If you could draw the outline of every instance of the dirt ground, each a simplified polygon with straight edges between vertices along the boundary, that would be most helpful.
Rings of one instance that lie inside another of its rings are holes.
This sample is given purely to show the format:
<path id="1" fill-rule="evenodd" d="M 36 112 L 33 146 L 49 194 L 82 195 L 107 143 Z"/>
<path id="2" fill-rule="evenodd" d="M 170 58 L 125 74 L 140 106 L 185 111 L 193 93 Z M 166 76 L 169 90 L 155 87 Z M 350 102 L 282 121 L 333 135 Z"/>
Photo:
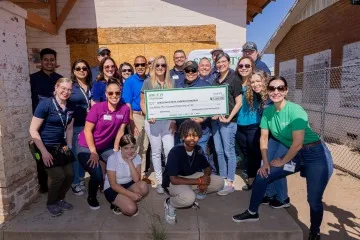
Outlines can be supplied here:
<path id="1" fill-rule="evenodd" d="M 323 198 L 324 206 L 324 214 L 323 221 L 321 226 L 322 240 L 347 240 L 360 239 L 360 179 L 355 178 L 339 170 L 335 170 L 327 187 Z M 306 183 L 305 179 L 296 174 L 297 175 L 287 176 L 288 182 L 289 195 L 292 205 L 288 210 L 289 214 L 293 217 L 304 231 L 304 240 L 307 236 L 310 223 L 310 218 L 309 207 L 307 202 Z"/>

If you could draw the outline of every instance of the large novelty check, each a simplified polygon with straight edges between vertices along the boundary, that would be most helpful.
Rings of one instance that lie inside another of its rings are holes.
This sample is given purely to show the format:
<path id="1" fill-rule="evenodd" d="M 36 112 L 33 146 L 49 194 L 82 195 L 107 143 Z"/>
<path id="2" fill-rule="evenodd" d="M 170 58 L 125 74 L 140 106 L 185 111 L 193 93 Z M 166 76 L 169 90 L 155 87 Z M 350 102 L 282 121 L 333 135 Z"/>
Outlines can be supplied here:
<path id="1" fill-rule="evenodd" d="M 211 87 L 195 88 L 167 89 L 163 90 L 145 90 L 146 118 L 148 120 L 153 118 L 158 119 L 173 119 L 199 117 L 207 117 L 217 115 L 228 115 L 228 93 L 227 86 L 209 86 Z"/>

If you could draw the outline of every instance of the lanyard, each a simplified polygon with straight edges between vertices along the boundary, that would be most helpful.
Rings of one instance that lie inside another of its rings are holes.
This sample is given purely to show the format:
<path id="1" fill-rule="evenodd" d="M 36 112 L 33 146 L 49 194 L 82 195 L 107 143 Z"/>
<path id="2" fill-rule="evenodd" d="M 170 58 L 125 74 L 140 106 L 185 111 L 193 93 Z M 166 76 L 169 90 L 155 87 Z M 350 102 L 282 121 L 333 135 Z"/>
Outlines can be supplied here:
<path id="1" fill-rule="evenodd" d="M 83 88 L 79 85 L 79 87 L 81 91 L 84 96 L 88 106 L 87 111 L 89 111 L 90 107 L 90 102 L 87 95 L 86 94 Z"/>
<path id="2" fill-rule="evenodd" d="M 59 110 L 57 106 L 54 98 L 52 98 L 52 101 L 55 107 L 59 117 L 63 126 L 64 130 L 64 139 L 66 139 L 66 130 L 67 128 L 69 115 L 67 113 L 66 115 L 66 119 L 65 124 L 63 118 L 62 119 L 62 115 Z"/>

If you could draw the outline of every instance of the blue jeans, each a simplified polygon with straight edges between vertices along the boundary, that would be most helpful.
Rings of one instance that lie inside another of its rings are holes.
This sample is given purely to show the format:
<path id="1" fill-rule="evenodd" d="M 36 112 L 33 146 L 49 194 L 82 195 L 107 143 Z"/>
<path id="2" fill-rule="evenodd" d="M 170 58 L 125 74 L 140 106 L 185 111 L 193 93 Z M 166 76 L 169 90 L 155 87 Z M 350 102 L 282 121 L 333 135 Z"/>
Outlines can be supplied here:
<path id="1" fill-rule="evenodd" d="M 288 192 L 286 176 L 282 178 L 278 179 L 268 184 L 266 191 L 265 196 L 270 197 L 271 197 L 275 196 L 278 201 L 282 202 L 288 198 Z M 289 149 L 277 140 L 273 138 L 270 137 L 268 143 L 268 153 L 267 155 L 269 163 L 273 160 L 279 157 L 282 158 L 287 152 L 288 150 Z"/>
<path id="2" fill-rule="evenodd" d="M 320 232 L 320 227 L 323 216 L 323 210 L 322 197 L 325 189 L 333 171 L 332 157 L 328 149 L 324 143 L 320 143 L 310 147 L 303 147 L 298 153 L 292 161 L 292 162 L 296 164 L 295 168 L 295 172 L 303 171 L 302 172 L 307 181 L 307 187 L 308 201 L 310 208 L 310 214 L 311 224 L 310 231 L 314 233 Z M 266 179 L 259 176 L 256 177 L 252 190 L 249 210 L 257 213 L 268 184 L 280 178 L 293 174 L 293 172 L 286 171 L 281 167 L 270 167 L 270 173 Z"/>
<path id="3" fill-rule="evenodd" d="M 212 128 L 214 143 L 217 155 L 218 162 L 219 168 L 219 175 L 224 178 L 225 178 L 229 181 L 234 181 L 236 168 L 235 140 L 235 136 L 237 129 L 237 125 L 235 122 L 227 123 L 222 123 L 216 120 L 211 122 Z"/>
<path id="4" fill-rule="evenodd" d="M 74 174 L 73 185 L 77 185 L 80 184 L 80 179 L 84 178 L 85 176 L 85 172 L 82 166 L 80 166 L 77 156 L 78 140 L 78 136 L 80 133 L 84 128 L 85 127 L 78 126 L 74 126 L 73 129 L 72 149 L 72 151 L 75 157 L 75 160 L 72 165 L 73 165 L 73 172 Z"/>
<path id="5" fill-rule="evenodd" d="M 91 198 L 96 198 L 97 193 L 99 186 L 103 180 L 103 176 L 100 164 L 96 167 L 94 168 L 92 167 L 87 163 L 90 157 L 90 151 L 88 148 L 79 146 L 78 149 L 78 159 L 83 168 L 90 174 L 89 186 L 89 190 L 88 195 Z M 111 149 L 106 149 L 101 151 L 97 151 L 98 154 L 101 160 L 107 162 L 107 159 L 114 153 L 112 147 Z"/>
<path id="6" fill-rule="evenodd" d="M 237 127 L 236 138 L 239 145 L 245 161 L 247 168 L 247 172 L 248 178 L 255 178 L 258 170 L 260 167 L 261 163 L 260 140 L 260 131 L 259 124 L 250 124 L 252 125 L 242 126 L 238 125 Z"/>

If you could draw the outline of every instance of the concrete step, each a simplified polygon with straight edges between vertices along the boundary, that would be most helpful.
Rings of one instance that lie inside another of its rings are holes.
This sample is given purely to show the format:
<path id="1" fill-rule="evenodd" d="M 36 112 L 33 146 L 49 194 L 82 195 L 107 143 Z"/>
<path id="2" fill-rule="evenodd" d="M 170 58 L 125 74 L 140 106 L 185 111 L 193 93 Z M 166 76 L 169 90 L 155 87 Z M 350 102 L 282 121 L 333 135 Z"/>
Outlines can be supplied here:
<path id="1" fill-rule="evenodd" d="M 102 193 L 98 197 L 102 208 L 96 211 L 89 209 L 86 200 L 86 196 L 74 196 L 71 191 L 67 195 L 67 200 L 74 205 L 74 209 L 66 212 L 60 217 L 50 217 L 45 209 L 46 195 L 40 196 L 38 200 L 4 227 L 3 232 L 3 240 L 53 240 L 62 239 L 90 240 L 161 239 L 160 237 L 150 238 L 153 227 L 160 231 L 163 229 L 168 239 L 178 239 L 197 240 L 201 239 L 212 240 L 248 239 L 285 240 L 302 240 L 302 232 L 300 228 L 285 210 L 281 209 L 276 210 L 266 206 L 260 206 L 260 221 L 253 223 L 234 223 L 231 219 L 232 215 L 239 213 L 247 209 L 250 196 L 249 192 L 237 191 L 227 196 L 219 196 L 215 194 L 208 195 L 205 199 L 199 202 L 201 209 L 182 209 L 177 211 L 178 223 L 174 226 L 164 223 L 164 215 L 163 202 L 167 195 L 159 195 L 151 188 L 149 196 L 142 201 L 139 205 L 140 214 L 135 217 L 127 217 L 123 215 L 116 215 L 111 212 L 109 205 Z"/>

